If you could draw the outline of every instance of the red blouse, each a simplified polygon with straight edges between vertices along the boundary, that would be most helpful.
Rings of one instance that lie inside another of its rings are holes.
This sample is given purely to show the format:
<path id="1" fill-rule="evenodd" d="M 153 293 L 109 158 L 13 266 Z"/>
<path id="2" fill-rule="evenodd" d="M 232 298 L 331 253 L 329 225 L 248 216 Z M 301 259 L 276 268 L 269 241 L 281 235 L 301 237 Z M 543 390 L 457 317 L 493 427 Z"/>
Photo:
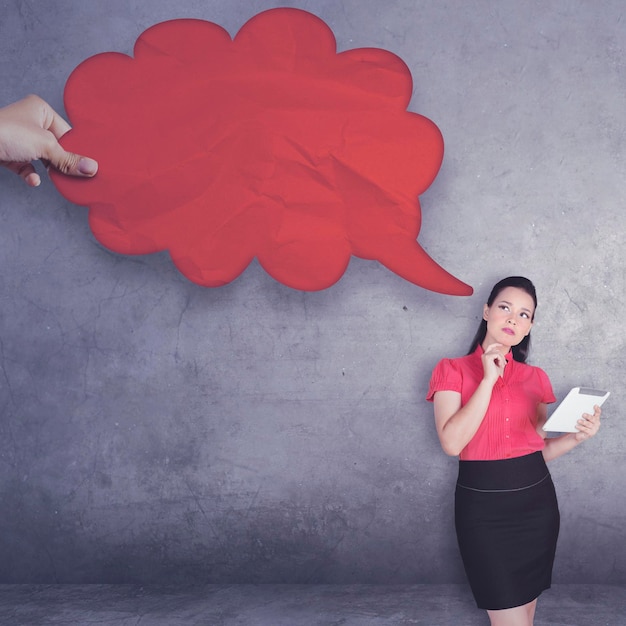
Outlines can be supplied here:
<path id="1" fill-rule="evenodd" d="M 460 454 L 460 460 L 494 460 L 518 457 L 544 449 L 545 441 L 537 432 L 537 408 L 540 403 L 551 403 L 556 401 L 549 378 L 542 369 L 515 361 L 509 352 L 503 378 L 499 378 L 493 388 L 488 410 L 477 432 Z M 466 404 L 475 391 L 483 377 L 482 347 L 478 346 L 474 353 L 460 358 L 440 360 L 432 374 L 426 400 L 433 402 L 436 391 L 448 390 L 460 393 L 462 405 Z"/>

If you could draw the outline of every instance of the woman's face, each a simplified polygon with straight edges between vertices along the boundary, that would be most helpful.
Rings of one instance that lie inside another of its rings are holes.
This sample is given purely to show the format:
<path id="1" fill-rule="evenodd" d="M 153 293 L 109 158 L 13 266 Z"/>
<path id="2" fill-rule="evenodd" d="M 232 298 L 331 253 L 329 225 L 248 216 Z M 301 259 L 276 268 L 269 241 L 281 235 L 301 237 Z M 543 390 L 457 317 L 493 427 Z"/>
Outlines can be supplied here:
<path id="1" fill-rule="evenodd" d="M 534 314 L 534 305 L 533 298 L 523 290 L 515 287 L 506 287 L 496 297 L 492 305 L 484 307 L 483 318 L 487 323 L 487 333 L 482 347 L 485 347 L 493 343 L 498 343 L 510 348 L 518 344 L 529 334 L 532 327 Z"/>

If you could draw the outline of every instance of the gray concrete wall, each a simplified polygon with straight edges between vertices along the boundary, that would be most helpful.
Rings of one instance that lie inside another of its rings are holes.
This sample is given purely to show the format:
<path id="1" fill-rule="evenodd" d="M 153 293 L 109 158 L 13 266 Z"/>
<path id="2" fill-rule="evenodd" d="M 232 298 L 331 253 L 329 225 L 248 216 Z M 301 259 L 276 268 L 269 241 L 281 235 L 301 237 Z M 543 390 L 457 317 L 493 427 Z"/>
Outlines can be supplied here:
<path id="1" fill-rule="evenodd" d="M 559 397 L 580 383 L 612 390 L 600 436 L 551 464 L 562 509 L 562 530 L 555 572 L 556 582 L 626 583 L 623 383 L 625 310 L 624 243 L 626 36 L 622 0 L 592 2 L 349 0 L 283 2 L 239 0 L 189 1 L 26 2 L 0 1 L 0 68 L 2 105 L 35 91 L 61 111 L 63 84 L 74 67 L 88 56 L 110 50 L 130 53 L 136 37 L 151 24 L 176 17 L 195 17 L 217 22 L 234 34 L 256 12 L 282 4 L 307 9 L 328 22 L 341 48 L 381 47 L 396 53 L 410 66 L 415 86 L 411 109 L 436 121 L 447 143 L 442 171 L 422 199 L 423 226 L 418 241 L 435 260 L 477 290 L 472 298 L 447 297 L 412 286 L 374 262 L 355 259 L 340 282 L 323 292 L 304 293 L 277 284 L 254 262 L 238 280 L 220 289 L 204 289 L 181 278 L 165 254 L 142 257 L 117 256 L 96 244 L 88 229 L 86 210 L 64 200 L 49 181 L 33 191 L 4 171 L 0 176 L 0 582 L 454 582 L 463 580 L 452 527 L 452 494 L 456 462 L 441 452 L 424 394 L 431 369 L 439 358 L 465 352 L 491 284 L 504 275 L 521 273 L 535 280 L 540 298 L 532 361 L 547 370 Z"/>

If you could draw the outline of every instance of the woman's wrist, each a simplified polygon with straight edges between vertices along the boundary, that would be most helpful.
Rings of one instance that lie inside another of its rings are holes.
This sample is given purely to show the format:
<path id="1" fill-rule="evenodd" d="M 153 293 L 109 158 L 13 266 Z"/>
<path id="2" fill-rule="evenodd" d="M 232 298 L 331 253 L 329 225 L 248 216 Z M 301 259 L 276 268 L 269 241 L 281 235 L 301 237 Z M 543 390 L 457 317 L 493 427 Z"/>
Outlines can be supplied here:
<path id="1" fill-rule="evenodd" d="M 497 377 L 493 379 L 491 377 L 485 376 L 484 376 L 480 384 L 487 387 L 491 390 L 494 386 L 496 382 L 498 377 Z"/>

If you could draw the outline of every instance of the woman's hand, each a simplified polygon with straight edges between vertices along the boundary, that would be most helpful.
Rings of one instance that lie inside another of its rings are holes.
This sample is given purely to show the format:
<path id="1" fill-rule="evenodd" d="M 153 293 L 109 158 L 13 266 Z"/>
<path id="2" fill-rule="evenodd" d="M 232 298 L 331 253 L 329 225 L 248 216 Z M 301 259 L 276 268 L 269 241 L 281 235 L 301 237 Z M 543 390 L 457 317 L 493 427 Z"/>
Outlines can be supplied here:
<path id="1" fill-rule="evenodd" d="M 598 432 L 600 425 L 600 418 L 601 412 L 600 407 L 595 405 L 593 415 L 583 414 L 576 427 L 579 431 L 575 433 L 571 432 L 555 437 L 550 437 L 545 440 L 545 445 L 543 452 L 544 459 L 547 461 L 557 458 L 568 452 L 581 443 L 594 436 Z M 545 412 L 544 410 L 543 423 L 545 423 Z M 544 432 L 540 431 L 544 436 Z"/>
<path id="2" fill-rule="evenodd" d="M 597 404 L 594 407 L 594 415 L 584 414 L 578 421 L 576 427 L 580 431 L 574 435 L 577 442 L 582 442 L 596 435 L 600 427 L 601 409 Z"/>
<path id="3" fill-rule="evenodd" d="M 23 99 L 0 109 L 0 164 L 22 177 L 29 186 L 38 186 L 41 181 L 33 166 L 32 161 L 39 159 L 65 174 L 84 177 L 90 177 L 96 174 L 98 164 L 93 159 L 65 151 L 57 140 L 71 129 L 69 124 L 51 108 L 49 104 L 36 95 L 30 95 Z"/>
<path id="4" fill-rule="evenodd" d="M 494 385 L 498 378 L 503 376 L 506 365 L 506 359 L 502 351 L 506 347 L 501 344 L 496 343 L 488 345 L 482 356 L 482 361 L 484 372 L 484 379 Z"/>

